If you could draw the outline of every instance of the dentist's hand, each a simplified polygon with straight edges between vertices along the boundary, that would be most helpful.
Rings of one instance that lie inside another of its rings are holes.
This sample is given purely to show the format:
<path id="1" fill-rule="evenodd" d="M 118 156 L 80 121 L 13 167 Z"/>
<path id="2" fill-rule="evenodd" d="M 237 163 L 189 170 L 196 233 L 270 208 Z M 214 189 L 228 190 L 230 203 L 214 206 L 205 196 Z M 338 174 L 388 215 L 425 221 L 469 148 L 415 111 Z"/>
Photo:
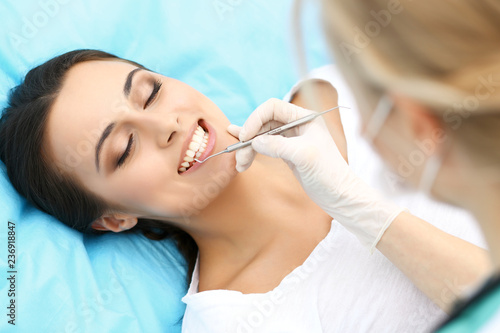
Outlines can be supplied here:
<path id="1" fill-rule="evenodd" d="M 317 203 L 327 205 L 330 201 L 322 195 L 333 185 L 340 182 L 350 170 L 346 162 L 340 153 L 327 128 L 323 119 L 319 117 L 312 121 L 291 129 L 279 135 L 264 135 L 254 139 L 251 146 L 236 151 L 236 169 L 240 172 L 245 171 L 252 163 L 257 152 L 275 158 L 282 158 L 289 166 L 309 196 Z M 314 112 L 277 99 L 270 99 L 255 110 L 246 121 L 241 129 L 231 124 L 227 130 L 242 141 L 249 140 L 259 133 L 269 130 L 316 112 Z"/>
<path id="2" fill-rule="evenodd" d="M 402 209 L 393 203 L 383 199 L 378 193 L 367 185 L 353 173 L 339 151 L 329 132 L 323 119 L 319 117 L 312 121 L 278 135 L 264 135 L 253 140 L 252 145 L 236 152 L 237 170 L 241 173 L 251 165 L 257 152 L 268 156 L 282 158 L 290 167 L 310 198 L 326 212 L 356 236 L 372 252 L 386 229 Z M 260 106 L 251 114 L 241 129 L 233 125 L 229 126 L 228 131 L 242 141 L 249 140 L 257 134 L 284 124 L 305 116 L 314 112 L 299 107 L 276 99 L 271 99 Z"/>

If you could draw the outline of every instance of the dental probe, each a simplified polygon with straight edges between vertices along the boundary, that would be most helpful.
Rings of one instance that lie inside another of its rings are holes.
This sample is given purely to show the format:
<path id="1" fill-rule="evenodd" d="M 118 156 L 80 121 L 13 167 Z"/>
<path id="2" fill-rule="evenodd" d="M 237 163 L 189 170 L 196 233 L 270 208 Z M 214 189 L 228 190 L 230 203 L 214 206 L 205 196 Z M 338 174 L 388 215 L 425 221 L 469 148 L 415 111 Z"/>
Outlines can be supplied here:
<path id="1" fill-rule="evenodd" d="M 285 131 L 295 127 L 311 121 L 320 116 L 335 109 L 343 106 L 338 106 L 318 113 L 314 113 L 301 118 L 281 126 L 262 133 L 258 134 L 251 139 L 246 141 L 242 141 L 231 145 L 222 151 L 218 153 L 212 155 L 208 157 L 203 160 L 193 159 L 199 163 L 203 163 L 209 159 L 224 153 L 228 153 L 248 146 L 252 144 L 253 139 L 262 135 L 274 135 L 279 134 Z M 344 108 L 351 109 L 348 107 L 343 107 Z"/>

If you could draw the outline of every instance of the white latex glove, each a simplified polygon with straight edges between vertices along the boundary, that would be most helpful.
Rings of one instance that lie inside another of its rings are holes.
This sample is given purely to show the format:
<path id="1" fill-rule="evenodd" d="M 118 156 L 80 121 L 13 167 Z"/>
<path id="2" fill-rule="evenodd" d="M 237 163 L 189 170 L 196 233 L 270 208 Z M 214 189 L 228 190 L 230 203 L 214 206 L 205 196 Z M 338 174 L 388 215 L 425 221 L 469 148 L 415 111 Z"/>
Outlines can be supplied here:
<path id="1" fill-rule="evenodd" d="M 307 123 L 278 135 L 264 135 L 254 140 L 251 146 L 236 151 L 237 171 L 242 172 L 248 168 L 253 161 L 256 152 L 273 157 L 282 158 L 290 167 L 310 198 L 332 217 L 340 223 L 358 238 L 362 244 L 372 252 L 385 231 L 393 221 L 403 210 L 395 204 L 385 199 L 377 192 L 366 184 L 354 174 L 340 153 L 327 128 L 322 118 L 318 117 L 314 121 Z M 242 128 L 231 124 L 227 130 L 242 141 L 249 140 L 257 134 L 284 124 L 305 116 L 314 112 L 277 99 L 271 99 L 260 106 L 249 116 Z"/>

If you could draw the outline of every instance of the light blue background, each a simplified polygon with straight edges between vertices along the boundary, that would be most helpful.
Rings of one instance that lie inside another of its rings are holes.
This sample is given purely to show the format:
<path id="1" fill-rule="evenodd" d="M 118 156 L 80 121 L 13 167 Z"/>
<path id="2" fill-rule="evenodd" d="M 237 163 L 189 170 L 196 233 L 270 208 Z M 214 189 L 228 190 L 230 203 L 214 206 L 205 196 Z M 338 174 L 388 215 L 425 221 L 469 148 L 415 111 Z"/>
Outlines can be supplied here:
<path id="1" fill-rule="evenodd" d="M 294 55 L 296 51 L 291 30 L 291 0 L 152 1 L 79 1 L 75 0 L 1 1 L 0 6 L 0 107 L 5 106 L 9 89 L 18 84 L 29 69 L 61 53 L 78 48 L 96 48 L 136 61 L 155 71 L 184 81 L 208 96 L 221 108 L 233 123 L 241 124 L 255 107 L 271 97 L 281 98 L 299 77 Z M 4 165 L 0 163 L 0 309 L 0 331 L 9 332 L 179 332 L 184 306 L 180 299 L 186 291 L 184 262 L 170 240 L 152 241 L 140 235 L 109 234 L 96 237 L 84 236 L 28 205 L 12 188 L 5 174 Z M 329 60 L 319 29 L 319 15 L 315 4 L 309 4 L 302 17 L 309 69 L 326 64 Z M 16 326 L 7 325 L 7 308 L 7 221 L 16 222 L 17 275 L 16 286 Z"/>

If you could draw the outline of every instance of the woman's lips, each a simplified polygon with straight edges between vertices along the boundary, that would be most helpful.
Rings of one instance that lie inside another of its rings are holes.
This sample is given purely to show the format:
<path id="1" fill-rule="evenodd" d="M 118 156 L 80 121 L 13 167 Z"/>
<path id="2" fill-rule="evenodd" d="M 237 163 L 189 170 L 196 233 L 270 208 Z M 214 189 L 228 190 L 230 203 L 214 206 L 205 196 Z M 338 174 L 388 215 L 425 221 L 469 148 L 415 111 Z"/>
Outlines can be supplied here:
<path id="1" fill-rule="evenodd" d="M 186 152 L 193 137 L 193 135 L 198 125 L 202 127 L 208 135 L 208 139 L 206 148 L 203 152 L 197 159 L 202 160 L 211 155 L 215 145 L 216 139 L 216 133 L 214 128 L 204 120 L 200 120 L 194 124 L 188 133 L 186 140 L 183 146 L 181 158 L 179 165 L 179 167 L 184 160 L 184 156 L 186 156 Z M 183 172 L 178 173 L 181 175 L 189 174 L 197 169 L 201 166 L 201 163 L 195 162 L 190 168 Z"/>

